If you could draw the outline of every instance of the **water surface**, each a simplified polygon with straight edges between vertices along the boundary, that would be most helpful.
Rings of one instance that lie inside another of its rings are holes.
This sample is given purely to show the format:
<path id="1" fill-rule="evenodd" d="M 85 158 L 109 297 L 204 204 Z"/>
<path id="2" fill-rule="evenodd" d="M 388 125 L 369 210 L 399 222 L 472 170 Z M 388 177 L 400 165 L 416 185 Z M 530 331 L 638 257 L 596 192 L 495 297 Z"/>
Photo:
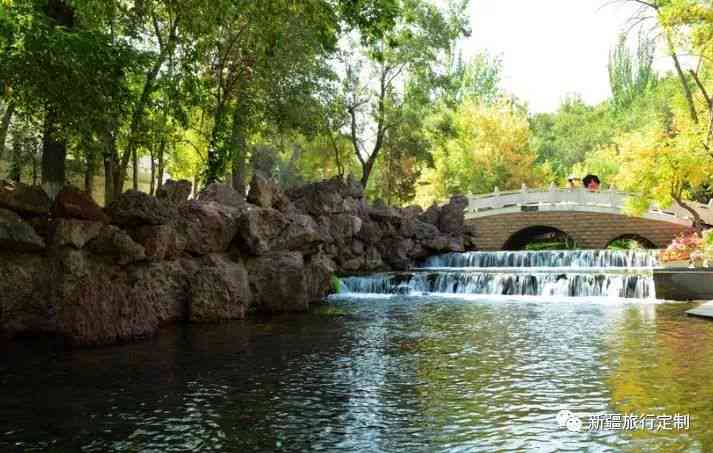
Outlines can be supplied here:
<path id="1" fill-rule="evenodd" d="M 692 305 L 618 299 L 451 295 L 346 296 L 302 316 L 166 329 L 156 339 L 137 344 L 94 350 L 68 351 L 42 341 L 2 346 L 0 357 L 0 451 L 120 452 L 223 451 L 398 451 L 419 452 L 442 451 L 614 451 L 713 452 L 713 323 L 683 314 Z M 556 414 L 566 408 L 586 422 L 588 416 L 596 413 L 690 414 L 690 430 L 675 432 L 634 431 L 571 432 L 557 425 Z"/>

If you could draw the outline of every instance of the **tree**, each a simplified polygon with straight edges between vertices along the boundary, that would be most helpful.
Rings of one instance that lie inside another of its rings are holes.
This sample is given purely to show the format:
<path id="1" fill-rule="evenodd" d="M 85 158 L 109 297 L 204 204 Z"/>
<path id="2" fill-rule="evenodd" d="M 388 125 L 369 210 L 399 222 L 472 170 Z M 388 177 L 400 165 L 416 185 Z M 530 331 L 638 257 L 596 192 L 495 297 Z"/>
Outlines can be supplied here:
<path id="1" fill-rule="evenodd" d="M 402 0 L 401 13 L 392 29 L 366 43 L 353 38 L 348 45 L 353 51 L 343 51 L 341 62 L 344 69 L 341 78 L 343 93 L 350 120 L 348 128 L 354 154 L 361 165 L 361 184 L 367 187 L 374 167 L 383 149 L 391 138 L 391 133 L 403 120 L 406 84 L 417 79 L 421 81 L 438 81 L 439 60 L 452 50 L 453 41 L 467 32 L 463 13 L 468 2 L 460 1 L 449 3 L 447 12 L 424 0 Z M 425 95 L 424 99 L 434 100 L 431 96 Z"/>

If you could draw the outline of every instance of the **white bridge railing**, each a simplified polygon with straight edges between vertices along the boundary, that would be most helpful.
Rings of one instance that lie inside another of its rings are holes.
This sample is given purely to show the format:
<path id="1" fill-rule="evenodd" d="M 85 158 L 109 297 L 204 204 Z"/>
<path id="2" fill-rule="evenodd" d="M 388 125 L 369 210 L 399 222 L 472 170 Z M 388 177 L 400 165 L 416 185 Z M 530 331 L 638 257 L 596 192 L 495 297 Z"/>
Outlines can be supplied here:
<path id="1" fill-rule="evenodd" d="M 508 213 L 535 211 L 571 211 L 625 214 L 625 210 L 630 194 L 612 189 L 600 191 L 589 191 L 583 188 L 558 188 L 553 185 L 548 188 L 529 189 L 524 185 L 520 191 L 499 192 L 497 187 L 493 193 L 468 197 L 469 203 L 465 213 L 466 219 L 473 219 Z M 675 205 L 665 210 L 653 206 L 641 217 L 691 226 L 692 218 L 689 212 L 679 206 Z M 690 204 L 701 216 L 705 220 L 709 219 L 713 220 L 713 206 L 691 202 Z"/>

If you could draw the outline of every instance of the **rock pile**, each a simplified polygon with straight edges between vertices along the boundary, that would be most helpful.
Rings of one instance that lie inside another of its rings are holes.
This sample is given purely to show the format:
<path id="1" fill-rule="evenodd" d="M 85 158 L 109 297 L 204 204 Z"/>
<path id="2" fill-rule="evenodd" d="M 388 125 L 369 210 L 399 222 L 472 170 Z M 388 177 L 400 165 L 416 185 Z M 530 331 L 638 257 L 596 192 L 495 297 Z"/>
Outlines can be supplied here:
<path id="1" fill-rule="evenodd" d="M 40 188 L 0 182 L 0 337 L 43 334 L 59 335 L 73 345 L 101 345 L 131 341 L 153 335 L 161 325 L 177 321 L 212 322 L 243 318 L 252 310 L 270 313 L 305 311 L 312 302 L 322 300 L 330 291 L 333 274 L 405 269 L 433 253 L 464 250 L 463 198 L 456 197 L 443 207 L 433 206 L 424 212 L 420 207 L 392 208 L 380 203 L 367 205 L 360 185 L 352 180 L 337 178 L 284 191 L 276 182 L 258 173 L 253 178 L 247 199 L 227 185 L 212 184 L 189 201 L 190 182 L 169 180 L 154 197 L 138 191 L 127 191 L 103 210 L 88 195 L 73 187 L 65 187 L 52 203 Z"/>

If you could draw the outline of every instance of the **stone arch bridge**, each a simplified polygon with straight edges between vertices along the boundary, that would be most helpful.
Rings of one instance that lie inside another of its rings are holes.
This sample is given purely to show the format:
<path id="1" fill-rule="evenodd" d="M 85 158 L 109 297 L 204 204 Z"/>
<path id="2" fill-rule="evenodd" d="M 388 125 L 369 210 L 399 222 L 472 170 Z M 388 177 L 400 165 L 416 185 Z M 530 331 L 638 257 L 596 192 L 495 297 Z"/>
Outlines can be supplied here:
<path id="1" fill-rule="evenodd" d="M 475 247 L 481 251 L 521 250 L 530 240 L 550 234 L 563 235 L 576 243 L 578 247 L 588 249 L 604 249 L 614 240 L 626 238 L 636 239 L 651 248 L 664 248 L 680 233 L 690 230 L 692 223 L 690 213 L 678 205 L 666 210 L 653 207 L 639 217 L 628 216 L 624 210 L 630 194 L 613 190 L 593 192 L 582 189 L 560 189 L 553 187 L 546 189 L 528 189 L 524 186 L 521 191 L 503 192 L 468 197 L 468 206 L 465 212 L 466 225 L 471 226 L 475 233 Z M 706 223 L 713 224 L 713 205 L 690 203 Z"/>

